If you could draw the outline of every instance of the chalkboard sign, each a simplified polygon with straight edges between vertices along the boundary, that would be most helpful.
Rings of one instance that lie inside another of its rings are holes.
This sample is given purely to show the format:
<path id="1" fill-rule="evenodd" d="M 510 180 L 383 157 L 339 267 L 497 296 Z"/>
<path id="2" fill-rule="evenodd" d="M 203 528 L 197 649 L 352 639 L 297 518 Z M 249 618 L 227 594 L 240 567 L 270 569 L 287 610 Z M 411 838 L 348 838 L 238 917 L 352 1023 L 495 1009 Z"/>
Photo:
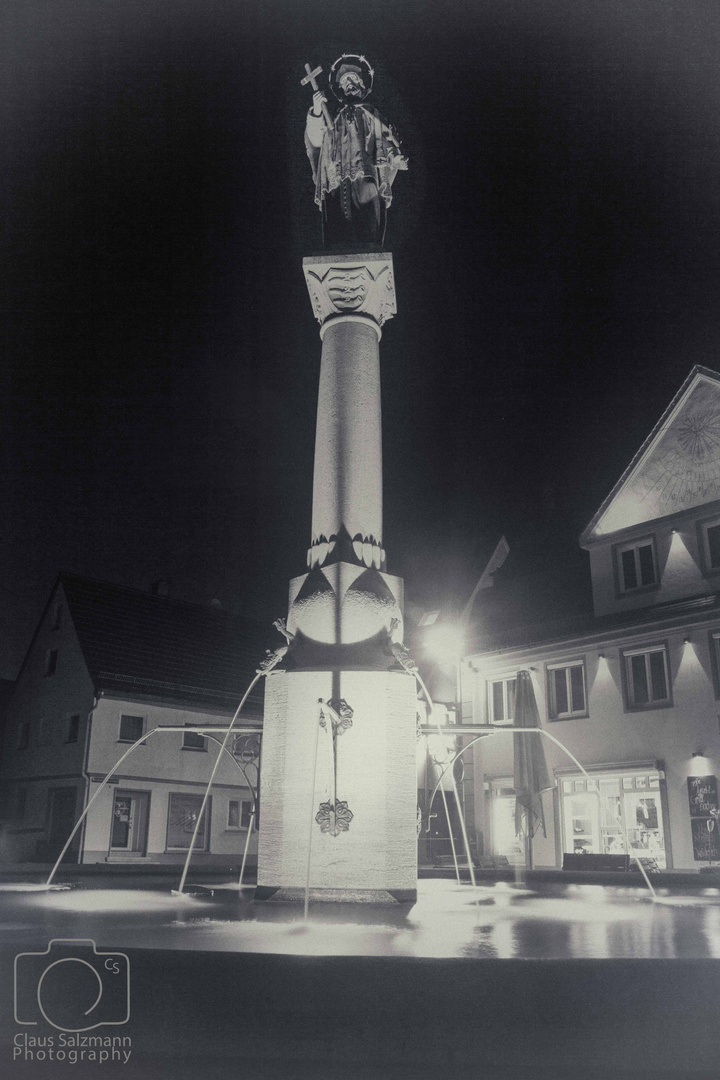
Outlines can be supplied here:
<path id="1" fill-rule="evenodd" d="M 687 778 L 690 810 L 691 818 L 710 817 L 718 808 L 718 801 L 717 780 L 714 775 L 689 777 Z"/>
<path id="2" fill-rule="evenodd" d="M 712 819 L 692 819 L 691 823 L 694 859 L 706 861 L 720 861 L 720 834 L 717 823 Z M 707 828 L 709 821 L 711 828 Z"/>

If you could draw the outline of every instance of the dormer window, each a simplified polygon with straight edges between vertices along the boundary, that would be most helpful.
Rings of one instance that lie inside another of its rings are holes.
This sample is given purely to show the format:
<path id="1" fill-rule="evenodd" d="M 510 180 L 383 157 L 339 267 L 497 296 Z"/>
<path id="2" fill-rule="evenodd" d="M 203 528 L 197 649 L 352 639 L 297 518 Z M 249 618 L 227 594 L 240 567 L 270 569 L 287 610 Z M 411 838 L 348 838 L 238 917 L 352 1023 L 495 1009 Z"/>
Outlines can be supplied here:
<path id="1" fill-rule="evenodd" d="M 654 540 L 651 536 L 624 544 L 618 545 L 615 550 L 617 579 L 620 593 L 625 594 L 652 587 L 658 584 L 657 564 Z"/>

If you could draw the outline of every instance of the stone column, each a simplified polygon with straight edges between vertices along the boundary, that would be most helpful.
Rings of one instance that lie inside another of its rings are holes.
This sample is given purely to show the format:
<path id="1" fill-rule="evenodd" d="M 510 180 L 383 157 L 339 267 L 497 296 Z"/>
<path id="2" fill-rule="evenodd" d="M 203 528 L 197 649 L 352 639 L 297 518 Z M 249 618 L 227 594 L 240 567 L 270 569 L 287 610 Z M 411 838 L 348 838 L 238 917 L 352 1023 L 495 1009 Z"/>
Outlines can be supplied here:
<path id="1" fill-rule="evenodd" d="M 308 873 L 314 898 L 410 902 L 416 897 L 416 773 L 416 681 L 397 661 L 392 645 L 402 638 L 402 580 L 386 574 L 382 537 L 382 474 L 379 345 L 382 325 L 396 311 L 391 255 L 384 254 L 323 256 L 304 260 L 304 273 L 315 313 L 321 325 L 322 352 L 315 457 L 311 547 L 308 553 L 309 572 L 291 581 L 287 625 L 291 640 L 282 670 L 266 681 L 257 898 L 300 898 Z M 321 702 L 345 711 L 342 725 L 331 728 L 331 712 L 326 708 L 320 728 Z"/>
<path id="2" fill-rule="evenodd" d="M 382 324 L 396 312 L 392 259 L 390 254 L 325 256 L 304 259 L 304 272 L 313 307 L 321 327 L 322 350 L 315 451 L 311 547 L 308 553 L 309 567 L 347 560 L 384 570 L 385 558 L 382 546 L 382 449 L 379 344 Z"/>

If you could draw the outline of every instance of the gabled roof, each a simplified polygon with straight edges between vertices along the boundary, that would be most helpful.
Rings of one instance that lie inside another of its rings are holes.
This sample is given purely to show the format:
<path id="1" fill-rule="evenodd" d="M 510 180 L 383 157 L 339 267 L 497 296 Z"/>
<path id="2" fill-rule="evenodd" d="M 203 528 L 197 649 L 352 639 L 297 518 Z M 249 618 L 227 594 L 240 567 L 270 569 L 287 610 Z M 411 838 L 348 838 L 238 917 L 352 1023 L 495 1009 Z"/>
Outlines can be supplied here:
<path id="1" fill-rule="evenodd" d="M 720 374 L 707 368 L 695 366 L 646 440 L 580 537 L 580 544 L 586 544 L 628 528 L 652 521 L 720 499 Z"/>
<path id="2" fill-rule="evenodd" d="M 61 575 L 59 579 L 90 675 L 97 689 L 131 695 L 131 693 L 223 709 L 236 707 L 264 657 L 265 633 L 254 621 L 214 609 L 71 575 Z M 258 685 L 249 704 L 255 712 L 262 701 L 262 684 Z"/>

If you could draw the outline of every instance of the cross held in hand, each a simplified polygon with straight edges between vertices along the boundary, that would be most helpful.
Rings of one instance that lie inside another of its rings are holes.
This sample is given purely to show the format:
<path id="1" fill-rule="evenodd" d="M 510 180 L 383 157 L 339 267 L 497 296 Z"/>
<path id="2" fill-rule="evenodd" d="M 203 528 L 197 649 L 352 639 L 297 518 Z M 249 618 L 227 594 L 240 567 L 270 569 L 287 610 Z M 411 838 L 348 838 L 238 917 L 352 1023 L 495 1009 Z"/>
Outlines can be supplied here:
<path id="1" fill-rule="evenodd" d="M 318 65 L 318 66 L 315 70 L 311 70 L 310 66 L 307 62 L 305 65 L 306 77 L 301 80 L 301 85 L 307 85 L 309 82 L 315 92 L 319 92 L 319 88 L 316 79 L 317 76 L 322 73 L 322 67 Z"/>
<path id="2" fill-rule="evenodd" d="M 319 93 L 320 89 L 316 80 L 318 75 L 322 73 L 322 68 L 319 64 L 313 71 L 307 62 L 305 65 L 306 76 L 301 81 L 302 86 L 310 84 L 315 93 Z M 332 129 L 332 120 L 325 101 L 321 102 L 322 115 L 328 128 Z"/>

